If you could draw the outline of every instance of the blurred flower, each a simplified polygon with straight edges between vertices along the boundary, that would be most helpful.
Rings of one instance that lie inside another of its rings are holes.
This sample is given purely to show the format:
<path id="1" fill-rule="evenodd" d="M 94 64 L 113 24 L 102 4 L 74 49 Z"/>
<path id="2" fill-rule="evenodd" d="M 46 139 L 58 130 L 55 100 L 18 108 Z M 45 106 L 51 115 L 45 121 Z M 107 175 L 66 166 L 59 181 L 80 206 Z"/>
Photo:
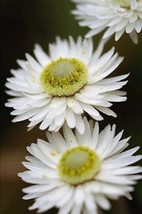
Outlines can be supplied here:
<path id="1" fill-rule="evenodd" d="M 29 119 L 30 123 L 28 126 L 30 129 L 41 122 L 40 127 L 41 130 L 49 128 L 49 131 L 58 131 L 66 121 L 69 127 L 72 128 L 76 127 L 80 133 L 84 133 L 84 124 L 81 115 L 85 112 L 98 121 L 103 119 L 99 112 L 103 112 L 104 114 L 116 117 L 116 114 L 108 108 L 113 104 L 110 102 L 120 102 L 126 100 L 126 92 L 117 90 L 127 83 L 127 81 L 122 81 L 129 75 L 124 75 L 113 77 L 105 78 L 116 69 L 123 59 L 121 56 L 120 58 L 116 52 L 114 55 L 114 48 L 101 56 L 104 45 L 104 41 L 101 41 L 95 53 L 93 53 L 93 48 L 92 39 L 83 41 L 79 36 L 76 42 L 70 36 L 69 41 L 58 38 L 57 39 L 55 44 L 49 45 L 49 56 L 42 50 L 40 46 L 36 45 L 34 51 L 37 61 L 33 57 L 28 54 L 26 54 L 27 61 L 22 60 L 18 60 L 18 64 L 22 67 L 20 69 L 11 71 L 14 77 L 8 78 L 6 85 L 8 89 L 7 93 L 16 98 L 9 99 L 5 106 L 9 107 L 13 107 L 15 110 L 10 114 L 18 116 L 14 118 L 13 122 L 23 121 L 24 120 Z"/>
<path id="2" fill-rule="evenodd" d="M 103 38 L 106 38 L 114 34 L 115 34 L 115 40 L 117 41 L 123 34 L 125 31 L 130 36 L 134 43 L 137 43 L 138 41 L 137 33 L 140 33 L 142 30 L 142 0 L 89 0 L 71 0 L 76 3 L 77 3 L 76 9 L 72 12 L 80 21 L 80 26 L 87 26 L 91 29 L 87 35 L 85 36 L 88 38 L 97 34 L 107 28 L 106 32 L 104 34 Z"/>
<path id="3" fill-rule="evenodd" d="M 140 160 L 142 157 L 141 155 L 132 155 L 140 148 L 138 147 L 124 151 L 128 144 L 127 142 L 130 138 L 121 139 L 123 132 L 118 133 L 115 137 L 115 124 L 111 128 L 109 124 L 99 135 L 99 127 L 97 122 L 94 126 L 92 121 L 88 121 L 84 117 L 85 131 L 84 135 L 82 135 L 75 129 L 75 135 L 65 123 L 63 127 L 63 138 L 59 132 L 47 133 L 48 142 L 39 139 L 37 144 L 31 144 L 27 149 L 31 154 L 33 156 L 26 156 L 27 161 L 22 164 L 30 170 L 18 174 L 24 181 L 35 185 L 28 187 L 23 190 L 27 195 L 22 198 L 27 199 L 35 199 L 35 203 L 28 209 L 32 210 L 37 208 L 40 213 L 48 210 L 53 207 L 59 208 L 59 214 L 72 213 L 78 214 L 82 213 L 93 214 L 97 213 L 97 207 L 100 207 L 105 210 L 109 210 L 111 206 L 108 199 L 117 199 L 121 196 L 125 196 L 129 199 L 131 199 L 130 192 L 134 190 L 132 186 L 137 182 L 142 176 L 137 174 L 142 172 L 142 168 L 138 166 L 129 166 L 132 164 Z"/>

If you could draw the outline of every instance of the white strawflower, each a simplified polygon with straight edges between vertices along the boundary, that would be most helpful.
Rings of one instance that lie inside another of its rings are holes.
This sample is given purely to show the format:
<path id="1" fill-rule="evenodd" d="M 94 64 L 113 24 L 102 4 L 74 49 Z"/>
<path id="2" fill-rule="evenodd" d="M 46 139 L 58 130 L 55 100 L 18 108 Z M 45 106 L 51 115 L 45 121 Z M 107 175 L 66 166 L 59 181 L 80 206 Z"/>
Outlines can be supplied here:
<path id="1" fill-rule="evenodd" d="M 76 8 L 73 12 L 73 13 L 77 18 L 79 21 L 80 19 L 79 24 L 82 26 L 87 26 L 91 29 L 87 35 L 85 36 L 88 37 L 88 38 L 97 34 L 106 29 L 103 38 L 106 38 L 114 34 L 115 34 L 115 40 L 117 41 L 123 34 L 125 31 L 130 36 L 134 43 L 137 43 L 138 41 L 137 33 L 140 33 L 142 30 L 142 0 L 88 0 L 71 0 L 76 3 L 77 3 Z"/>
<path id="2" fill-rule="evenodd" d="M 31 144 L 27 149 L 31 154 L 33 156 L 26 156 L 27 161 L 22 164 L 30 170 L 18 174 L 24 181 L 35 185 L 23 189 L 23 191 L 28 194 L 22 198 L 27 199 L 35 199 L 35 203 L 29 208 L 30 210 L 37 209 L 39 213 L 46 211 L 53 207 L 59 208 L 58 214 L 81 214 L 79 213 L 88 214 L 96 214 L 98 207 L 100 207 L 105 210 L 109 210 L 111 206 L 108 199 L 117 199 L 121 196 L 125 196 L 129 199 L 131 199 L 130 192 L 134 190 L 133 186 L 138 179 L 142 178 L 142 176 L 138 173 L 142 172 L 142 167 L 138 166 L 129 166 L 132 164 L 140 160 L 142 157 L 141 155 L 132 155 L 140 148 L 138 147 L 124 151 L 128 144 L 127 142 L 130 138 L 121 139 L 123 131 L 119 133 L 115 136 L 115 125 L 112 126 L 108 125 L 99 135 L 99 127 L 97 121 L 94 126 L 92 121 L 88 122 L 86 118 L 84 118 L 85 132 L 82 136 L 76 129 L 74 134 L 70 128 L 65 123 L 63 127 L 63 136 L 58 132 L 47 133 L 48 142 L 39 139 L 37 144 Z"/>
<path id="3" fill-rule="evenodd" d="M 41 123 L 39 128 L 42 130 L 47 128 L 51 131 L 58 131 L 66 121 L 69 127 L 72 128 L 76 127 L 82 134 L 84 131 L 84 124 L 82 118 L 82 114 L 85 112 L 91 116 L 94 119 L 98 121 L 103 119 L 99 112 L 103 112 L 104 114 L 116 117 L 116 115 L 113 111 L 109 109 L 113 102 L 121 102 L 126 100 L 125 92 L 119 90 L 128 81 L 122 81 L 129 75 L 124 75 L 113 77 L 105 78 L 116 69 L 123 59 L 122 57 L 119 57 L 117 53 L 114 53 L 114 48 L 101 56 L 105 42 L 103 40 L 94 54 L 93 51 L 93 44 L 91 39 L 83 42 L 80 36 L 75 43 L 71 36 L 68 41 L 57 38 L 55 44 L 49 45 L 49 56 L 44 52 L 39 45 L 35 45 L 34 53 L 37 60 L 28 54 L 26 54 L 27 61 L 21 60 L 17 61 L 21 68 L 17 70 L 12 70 L 13 77 L 7 79 L 6 87 L 9 89 L 7 93 L 16 98 L 9 99 L 6 106 L 16 109 L 10 114 L 18 116 L 13 119 L 13 122 L 23 121 L 27 119 L 31 122 L 27 127 L 32 128 L 39 123 Z"/>

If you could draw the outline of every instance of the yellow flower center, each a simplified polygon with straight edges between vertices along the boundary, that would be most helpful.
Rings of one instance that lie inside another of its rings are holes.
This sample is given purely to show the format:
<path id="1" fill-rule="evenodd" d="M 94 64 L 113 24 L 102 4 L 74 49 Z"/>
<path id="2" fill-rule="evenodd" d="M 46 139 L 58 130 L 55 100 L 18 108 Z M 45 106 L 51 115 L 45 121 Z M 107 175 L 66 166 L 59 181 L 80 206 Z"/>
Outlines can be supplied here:
<path id="1" fill-rule="evenodd" d="M 100 168 L 101 163 L 100 159 L 96 153 L 88 147 L 79 146 L 74 148 L 73 148 L 66 151 L 61 157 L 59 161 L 58 167 L 59 173 L 60 178 L 66 182 L 71 184 L 76 185 L 84 182 L 90 180 L 92 180 L 98 172 Z"/>
<path id="2" fill-rule="evenodd" d="M 126 9 L 130 8 L 130 0 L 113 0 L 115 4 L 116 3 L 119 4 L 122 8 L 126 8 Z"/>
<path id="3" fill-rule="evenodd" d="M 87 82 L 88 73 L 87 66 L 81 61 L 77 59 L 73 58 L 60 58 L 56 60 L 51 62 L 49 65 L 47 65 L 41 73 L 40 77 L 40 81 L 44 91 L 53 96 L 70 96 L 72 95 L 81 89 Z"/>

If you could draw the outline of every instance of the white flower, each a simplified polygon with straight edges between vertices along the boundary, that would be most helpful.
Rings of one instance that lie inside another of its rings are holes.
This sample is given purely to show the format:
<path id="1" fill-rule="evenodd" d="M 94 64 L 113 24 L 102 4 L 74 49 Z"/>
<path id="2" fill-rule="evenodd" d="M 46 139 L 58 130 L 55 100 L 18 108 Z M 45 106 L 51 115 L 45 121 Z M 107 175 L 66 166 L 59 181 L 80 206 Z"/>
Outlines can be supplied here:
<path id="1" fill-rule="evenodd" d="M 130 36 L 134 43 L 137 43 L 138 41 L 137 33 L 140 33 L 142 30 L 142 0 L 98 0 L 71 0 L 76 3 L 77 3 L 76 8 L 73 12 L 74 15 L 76 15 L 77 19 L 82 20 L 79 22 L 81 26 L 87 26 L 91 29 L 87 35 L 85 36 L 88 37 L 88 38 L 97 34 L 106 29 L 106 31 L 104 34 L 103 38 L 106 38 L 114 34 L 115 34 L 115 40 L 117 41 L 123 34 L 125 31 Z"/>
<path id="2" fill-rule="evenodd" d="M 94 125 L 92 121 L 88 121 L 84 117 L 85 131 L 84 135 L 82 135 L 75 129 L 75 135 L 65 123 L 63 127 L 63 133 L 64 137 L 58 132 L 47 133 L 48 142 L 39 139 L 37 144 L 31 144 L 27 149 L 31 154 L 33 156 L 26 156 L 27 161 L 22 163 L 29 170 L 18 174 L 24 181 L 35 185 L 23 189 L 23 191 L 28 194 L 23 197 L 25 200 L 31 199 L 35 199 L 35 203 L 29 208 L 30 210 L 37 209 L 39 213 L 46 211 L 53 207 L 59 208 L 58 214 L 81 214 L 79 213 L 88 214 L 97 214 L 97 208 L 100 207 L 105 210 L 109 210 L 111 206 L 108 199 L 117 199 L 121 196 L 125 196 L 129 199 L 131 199 L 130 193 L 134 190 L 133 186 L 138 179 L 142 178 L 142 176 L 138 173 L 142 172 L 142 167 L 138 166 L 129 166 L 132 164 L 140 160 L 142 157 L 141 155 L 132 155 L 140 148 L 138 147 L 124 151 L 125 148 L 129 145 L 127 142 L 130 138 L 121 139 L 123 132 L 118 133 L 115 137 L 115 125 L 112 126 L 108 125 L 99 135 L 99 129 L 98 122 Z"/>
<path id="3" fill-rule="evenodd" d="M 129 75 L 124 75 L 113 77 L 105 78 L 116 69 L 123 59 L 121 56 L 120 58 L 116 52 L 114 55 L 114 48 L 101 56 L 105 42 L 103 40 L 94 54 L 93 51 L 93 44 L 91 39 L 83 42 L 80 36 L 76 42 L 70 36 L 69 41 L 58 38 L 57 39 L 55 44 L 49 45 L 49 56 L 42 50 L 40 46 L 36 45 L 34 51 L 37 62 L 33 57 L 28 54 L 26 54 L 27 61 L 21 60 L 17 61 L 21 68 L 17 70 L 12 70 L 13 77 L 7 79 L 6 87 L 9 89 L 7 93 L 16 98 L 9 99 L 6 106 L 16 109 L 10 114 L 18 116 L 12 121 L 15 122 L 22 121 L 27 119 L 31 122 L 27 127 L 32 128 L 39 123 L 41 123 L 39 128 L 42 130 L 47 128 L 51 131 L 58 131 L 66 121 L 69 127 L 72 128 L 76 127 L 82 134 L 84 131 L 84 124 L 82 118 L 82 114 L 86 112 L 94 119 L 99 121 L 103 119 L 99 112 L 116 117 L 116 115 L 113 111 L 109 109 L 113 102 L 120 102 L 126 100 L 125 93 L 124 91 L 119 91 L 120 88 L 128 82 L 123 80 Z"/>

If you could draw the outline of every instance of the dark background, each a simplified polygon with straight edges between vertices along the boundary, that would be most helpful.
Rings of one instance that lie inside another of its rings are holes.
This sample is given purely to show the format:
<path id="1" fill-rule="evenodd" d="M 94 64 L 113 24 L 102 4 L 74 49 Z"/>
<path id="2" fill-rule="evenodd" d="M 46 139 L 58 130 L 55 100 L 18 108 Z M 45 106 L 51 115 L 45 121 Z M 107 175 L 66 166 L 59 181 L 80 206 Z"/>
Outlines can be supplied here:
<path id="1" fill-rule="evenodd" d="M 70 13 L 70 12 L 75 6 L 68 0 L 3 0 L 1 4 L 1 40 L 1 58 L 0 56 L 1 64 L 1 104 L 1 127 L 1 188 L 1 214 L 33 214 L 37 211 L 28 211 L 28 206 L 32 204 L 32 201 L 26 201 L 22 200 L 22 194 L 21 189 L 27 185 L 17 177 L 17 173 L 23 170 L 21 163 L 24 159 L 25 155 L 27 155 L 26 146 L 33 142 L 36 142 L 36 138 L 45 138 L 44 132 L 38 130 L 38 127 L 30 132 L 27 132 L 27 122 L 23 122 L 14 124 L 11 121 L 12 117 L 9 112 L 13 109 L 7 109 L 4 105 L 8 97 L 4 94 L 6 78 L 10 76 L 10 69 L 13 68 L 15 69 L 19 67 L 16 63 L 16 59 L 24 59 L 26 51 L 31 54 L 35 43 L 39 43 L 46 51 L 49 43 L 54 41 L 55 38 L 58 34 L 62 39 L 72 35 L 75 39 L 79 34 L 83 36 L 87 32 L 88 28 L 81 28 Z M 130 72 L 129 81 L 127 85 L 123 88 L 128 92 L 128 100 L 124 103 L 116 103 L 112 108 L 118 115 L 117 119 L 104 116 L 105 120 L 100 124 L 103 129 L 109 122 L 110 124 L 117 123 L 117 132 L 125 128 L 124 137 L 132 135 L 130 142 L 130 148 L 137 145 L 142 145 L 142 121 L 141 123 L 142 115 L 142 40 L 142 35 L 139 34 L 139 44 L 135 46 L 126 34 L 116 43 L 113 38 L 109 42 L 106 47 L 106 51 L 114 45 L 121 56 L 125 56 L 125 59 L 113 75 L 118 75 Z M 133 202 L 123 198 L 116 202 L 112 202 L 112 210 L 106 213 L 127 214 L 136 214 L 141 213 L 142 193 L 142 182 L 140 182 L 136 185 L 136 189 L 133 195 Z M 101 35 L 99 35 L 94 38 L 94 45 L 97 45 Z M 46 213 L 58 213 L 54 209 Z"/>

